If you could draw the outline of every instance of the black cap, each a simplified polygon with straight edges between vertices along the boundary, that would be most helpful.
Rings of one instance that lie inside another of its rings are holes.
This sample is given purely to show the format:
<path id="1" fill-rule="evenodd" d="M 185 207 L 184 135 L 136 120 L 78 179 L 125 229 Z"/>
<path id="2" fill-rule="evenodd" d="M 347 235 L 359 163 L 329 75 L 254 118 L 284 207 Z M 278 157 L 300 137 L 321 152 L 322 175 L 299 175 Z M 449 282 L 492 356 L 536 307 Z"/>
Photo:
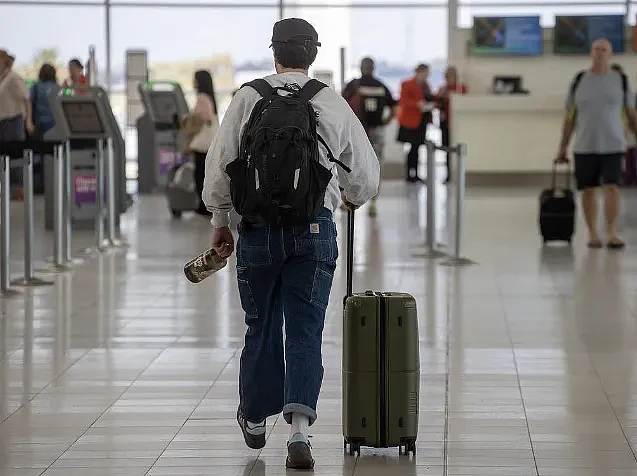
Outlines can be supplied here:
<path id="1" fill-rule="evenodd" d="M 318 40 L 318 34 L 312 25 L 303 19 L 297 18 L 286 18 L 275 23 L 273 29 L 272 42 L 282 42 L 280 43 L 292 42 L 303 43 L 307 46 L 321 46 L 321 44 Z"/>

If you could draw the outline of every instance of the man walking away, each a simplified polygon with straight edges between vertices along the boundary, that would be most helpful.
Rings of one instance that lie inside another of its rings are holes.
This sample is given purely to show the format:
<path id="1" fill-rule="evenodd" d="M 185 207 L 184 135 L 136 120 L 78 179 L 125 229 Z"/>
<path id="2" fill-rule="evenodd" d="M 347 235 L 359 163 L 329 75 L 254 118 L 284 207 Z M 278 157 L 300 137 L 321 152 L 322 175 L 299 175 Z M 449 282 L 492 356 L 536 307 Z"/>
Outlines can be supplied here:
<path id="1" fill-rule="evenodd" d="M 637 117 L 633 106 L 632 95 L 626 76 L 609 68 L 613 48 L 608 40 L 601 38 L 593 41 L 591 53 L 592 63 L 590 70 L 580 72 L 572 82 L 566 101 L 566 115 L 564 121 L 562 136 L 557 155 L 557 162 L 568 162 L 567 151 L 571 135 L 575 131 L 574 157 L 577 188 L 582 191 L 581 200 L 589 236 L 588 247 L 593 248 L 602 248 L 602 243 L 599 237 L 597 220 L 598 208 L 596 189 L 603 183 L 604 193 L 606 228 L 606 246 L 611 249 L 623 249 L 624 243 L 618 236 L 617 224 L 618 220 L 620 193 L 621 166 L 626 147 L 624 131 L 624 114 L 632 131 L 637 132 Z"/>
<path id="2" fill-rule="evenodd" d="M 375 65 L 372 58 L 366 57 L 360 62 L 361 78 L 350 81 L 344 89 L 342 95 L 348 102 L 363 125 L 379 160 L 382 164 L 383 157 L 385 126 L 392 120 L 395 114 L 395 108 L 398 104 L 387 87 L 374 76 Z M 370 216 L 376 216 L 376 196 L 374 196 L 367 210 Z M 390 114 L 385 115 L 387 107 Z"/>
<path id="3" fill-rule="evenodd" d="M 266 418 L 281 413 L 290 427 L 286 464 L 288 468 L 309 469 L 314 465 L 308 440 L 308 429 L 317 419 L 316 407 L 323 377 L 322 354 L 322 332 L 338 253 L 333 212 L 342 199 L 351 208 L 359 207 L 378 193 L 379 164 L 364 129 L 344 99 L 323 84 L 308 77 L 308 69 L 317 57 L 318 33 L 303 19 L 287 18 L 274 24 L 272 40 L 276 74 L 252 82 L 239 89 L 229 106 L 206 160 L 206 172 L 202 197 L 212 216 L 212 246 L 224 258 L 234 251 L 234 238 L 228 226 L 231 207 L 242 217 L 238 227 L 237 259 L 238 288 L 247 327 L 240 364 L 238 421 L 248 447 L 258 449 L 265 445 Z M 284 324 L 286 337 L 284 343 L 282 329 Z"/>

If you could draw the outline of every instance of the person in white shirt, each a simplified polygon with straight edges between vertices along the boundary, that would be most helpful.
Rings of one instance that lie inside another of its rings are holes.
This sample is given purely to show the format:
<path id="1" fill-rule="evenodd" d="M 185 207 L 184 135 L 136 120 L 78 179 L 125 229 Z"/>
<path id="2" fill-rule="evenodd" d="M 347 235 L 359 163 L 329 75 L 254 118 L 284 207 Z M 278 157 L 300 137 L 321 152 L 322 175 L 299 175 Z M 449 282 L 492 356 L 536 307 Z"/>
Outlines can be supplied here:
<path id="1" fill-rule="evenodd" d="M 253 449 L 265 446 L 265 418 L 281 413 L 290 427 L 286 467 L 309 470 L 314 464 L 308 440 L 308 429 L 317 419 L 316 407 L 323 376 L 321 349 L 323 328 L 338 252 L 333 214 L 342 201 L 352 209 L 361 206 L 378 193 L 380 171 L 378 159 L 363 127 L 345 100 L 330 88 L 319 89 L 309 102 L 316 116 L 316 132 L 326 142 L 311 149 L 322 170 L 327 172 L 324 194 L 314 213 L 294 224 L 281 225 L 251 221 L 230 198 L 238 195 L 237 187 L 253 186 L 257 191 L 266 186 L 249 164 L 261 160 L 272 160 L 270 167 L 279 167 L 298 151 L 288 147 L 278 156 L 268 148 L 264 158 L 247 155 L 247 160 L 240 161 L 246 147 L 243 135 L 255 105 L 262 107 L 261 96 L 254 87 L 241 87 L 228 108 L 206 160 L 206 172 L 202 197 L 206 206 L 212 213 L 212 246 L 221 257 L 229 257 L 234 249 L 234 239 L 229 227 L 229 214 L 233 205 L 242 218 L 238 226 L 237 271 L 239 292 L 247 327 L 241 361 L 239 383 L 240 402 L 237 416 L 246 444 Z M 302 96 L 306 85 L 317 85 L 308 78 L 308 69 L 316 58 L 319 44 L 317 31 L 305 20 L 289 17 L 274 24 L 272 42 L 276 74 L 264 78 L 268 86 L 282 88 L 273 94 Z M 236 165 L 250 169 L 255 183 L 233 183 Z M 269 207 L 268 194 L 264 194 L 263 202 L 251 205 Z M 299 178 L 299 164 L 294 180 L 295 194 Z M 267 167 L 267 175 L 277 175 Z M 285 344 L 282 330 L 285 324 Z"/>

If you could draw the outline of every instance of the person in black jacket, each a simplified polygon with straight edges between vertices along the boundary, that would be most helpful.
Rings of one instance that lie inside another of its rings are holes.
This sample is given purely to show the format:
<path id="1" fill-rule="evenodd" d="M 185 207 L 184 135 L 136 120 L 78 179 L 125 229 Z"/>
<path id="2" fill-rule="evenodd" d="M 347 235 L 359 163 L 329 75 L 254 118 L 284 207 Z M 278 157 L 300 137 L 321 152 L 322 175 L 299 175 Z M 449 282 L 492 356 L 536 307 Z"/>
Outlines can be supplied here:
<path id="1" fill-rule="evenodd" d="M 382 163 L 385 140 L 385 126 L 395 117 L 395 109 L 398 103 L 393 97 L 387 86 L 374 76 L 375 65 L 372 58 L 366 57 L 361 60 L 361 77 L 350 81 L 345 87 L 342 94 L 354 111 L 364 127 L 380 163 Z M 368 210 L 370 216 L 376 216 L 376 196 L 370 203 Z M 389 114 L 386 113 L 389 108 Z"/>

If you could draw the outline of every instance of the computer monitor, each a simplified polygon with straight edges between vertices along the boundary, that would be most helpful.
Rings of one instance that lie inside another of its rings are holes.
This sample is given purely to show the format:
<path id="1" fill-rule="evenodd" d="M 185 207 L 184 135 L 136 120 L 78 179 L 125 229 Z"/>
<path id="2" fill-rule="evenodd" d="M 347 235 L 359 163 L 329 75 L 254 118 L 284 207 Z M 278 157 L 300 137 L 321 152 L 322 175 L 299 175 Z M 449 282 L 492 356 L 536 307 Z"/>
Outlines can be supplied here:
<path id="1" fill-rule="evenodd" d="M 63 101 L 61 105 L 63 113 L 69 128 L 71 136 L 103 136 L 106 131 L 99 112 L 97 103 L 93 98 L 85 101 Z"/>
<path id="2" fill-rule="evenodd" d="M 176 93 L 172 91 L 165 91 L 150 91 L 149 96 L 154 118 L 157 123 L 172 124 L 174 120 L 174 116 L 179 113 L 176 97 Z"/>

